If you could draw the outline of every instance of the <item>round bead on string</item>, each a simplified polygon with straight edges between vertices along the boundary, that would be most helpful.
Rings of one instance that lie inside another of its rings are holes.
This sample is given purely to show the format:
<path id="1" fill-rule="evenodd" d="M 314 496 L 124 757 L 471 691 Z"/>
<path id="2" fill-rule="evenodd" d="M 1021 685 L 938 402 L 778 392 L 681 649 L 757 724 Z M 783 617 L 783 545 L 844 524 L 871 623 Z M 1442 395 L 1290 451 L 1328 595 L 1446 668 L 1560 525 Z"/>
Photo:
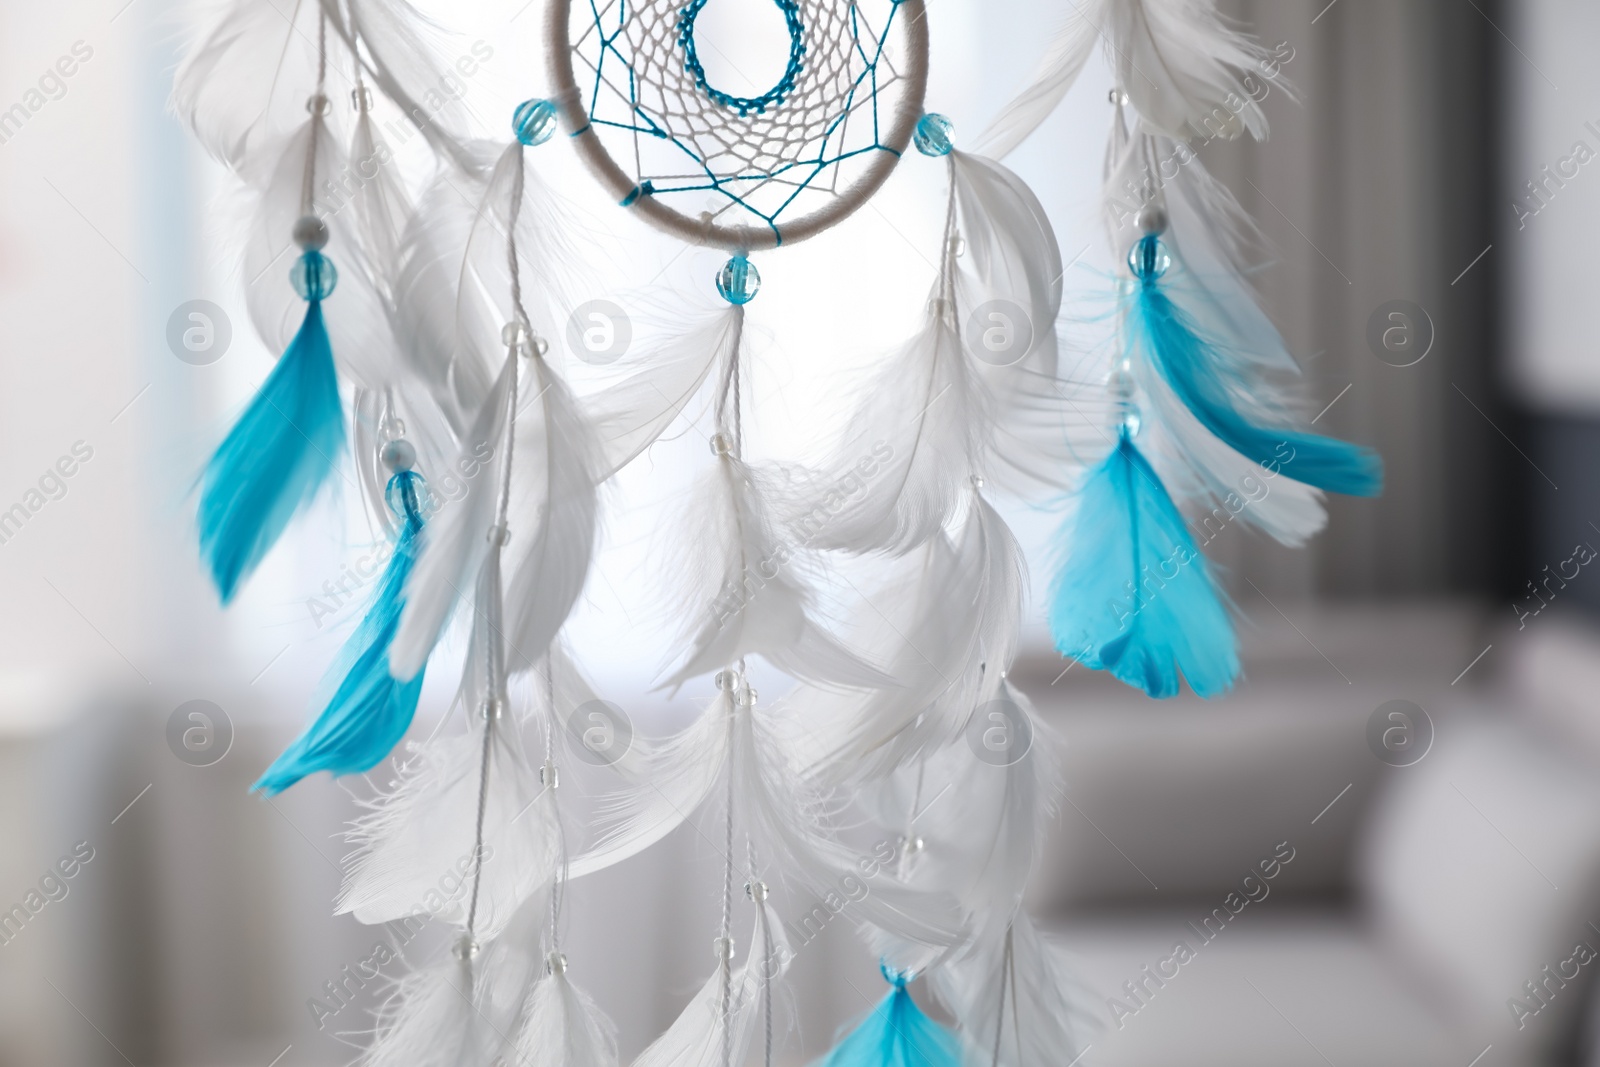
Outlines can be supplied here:
<path id="1" fill-rule="evenodd" d="M 720 296 L 731 304 L 742 305 L 749 303 L 758 293 L 761 283 L 760 274 L 748 258 L 747 254 L 740 252 L 727 261 L 716 276 L 716 287 Z"/>
<path id="2" fill-rule="evenodd" d="M 548 351 L 549 346 L 548 341 L 534 333 L 526 323 L 515 320 L 506 323 L 502 328 L 501 339 L 508 347 L 515 347 L 519 354 L 526 358 L 536 354 L 542 358 Z"/>
<path id="3" fill-rule="evenodd" d="M 352 108 L 358 112 L 364 114 L 372 111 L 373 97 L 369 88 L 363 85 L 351 91 Z"/>
<path id="4" fill-rule="evenodd" d="M 731 455 L 732 445 L 728 436 L 720 431 L 712 435 L 709 442 L 712 453 L 720 457 Z"/>
<path id="5" fill-rule="evenodd" d="M 1164 245 L 1154 233 L 1149 233 L 1139 239 L 1130 252 L 1128 259 L 1129 267 L 1138 279 L 1145 282 L 1150 282 L 1160 278 L 1171 267 L 1171 258 Z"/>
<path id="6" fill-rule="evenodd" d="M 719 937 L 713 940 L 713 950 L 715 958 L 719 961 L 731 961 L 734 955 L 735 949 L 734 939 L 730 937 Z"/>
<path id="7" fill-rule="evenodd" d="M 758 696 L 757 692 L 747 684 L 741 687 L 737 692 L 736 697 L 737 704 L 742 707 L 754 707 L 757 702 Z"/>
<path id="8" fill-rule="evenodd" d="M 906 838 L 902 838 L 902 845 L 907 855 L 916 855 L 922 852 L 926 848 L 924 839 L 919 836 L 913 836 Z"/>
<path id="9" fill-rule="evenodd" d="M 929 112 L 923 115 L 916 125 L 913 136 L 913 142 L 918 151 L 927 156 L 934 157 L 947 156 L 954 148 L 953 138 L 954 124 L 950 119 L 941 114 Z"/>
<path id="10" fill-rule="evenodd" d="M 546 958 L 546 965 L 547 973 L 552 976 L 560 976 L 565 974 L 567 969 L 567 960 L 564 954 L 557 951 L 551 951 Z"/>
<path id="11" fill-rule="evenodd" d="M 1135 384 L 1129 361 L 1125 359 L 1118 364 L 1109 377 L 1108 387 L 1117 406 L 1120 425 L 1130 438 L 1138 435 L 1142 426 L 1142 419 L 1139 407 L 1134 400 Z"/>
<path id="12" fill-rule="evenodd" d="M 469 961 L 477 956 L 480 950 L 480 944 L 469 935 L 463 935 L 454 945 L 452 951 L 457 959 L 463 961 Z"/>
<path id="13" fill-rule="evenodd" d="M 304 251 L 320 251 L 327 245 L 329 238 L 329 230 L 325 222 L 315 215 L 308 214 L 297 219 L 292 228 L 292 239 L 297 246 Z"/>
<path id="14" fill-rule="evenodd" d="M 516 108 L 513 117 L 513 130 L 519 142 L 526 146 L 537 146 L 549 141 L 556 130 L 558 114 L 555 104 L 548 100 L 535 98 L 525 101 Z"/>
<path id="15" fill-rule="evenodd" d="M 380 459 L 386 468 L 396 474 L 412 470 L 416 462 L 416 448 L 408 441 L 403 438 L 397 438 L 384 444 L 380 452 Z"/>
<path id="16" fill-rule="evenodd" d="M 1152 235 L 1159 235 L 1165 232 L 1169 227 L 1170 222 L 1168 213 L 1164 205 L 1152 202 L 1144 206 L 1140 211 L 1136 219 L 1136 224 L 1143 234 Z"/>
<path id="17" fill-rule="evenodd" d="M 769 894 L 769 888 L 764 882 L 757 880 L 745 884 L 744 889 L 748 898 L 754 902 L 759 903 L 766 901 Z"/>
<path id="18" fill-rule="evenodd" d="M 726 670 L 716 673 L 714 680 L 716 687 L 719 691 L 730 691 L 737 687 L 741 680 L 737 671 Z"/>
<path id="19" fill-rule="evenodd" d="M 313 115 L 327 116 L 331 109 L 331 101 L 325 94 L 317 93 L 308 98 L 306 104 L 306 111 Z"/>
<path id="20" fill-rule="evenodd" d="M 332 262 L 313 247 L 305 250 L 291 269 L 290 280 L 297 294 L 306 301 L 320 301 L 329 296 L 337 286 L 338 274 Z"/>

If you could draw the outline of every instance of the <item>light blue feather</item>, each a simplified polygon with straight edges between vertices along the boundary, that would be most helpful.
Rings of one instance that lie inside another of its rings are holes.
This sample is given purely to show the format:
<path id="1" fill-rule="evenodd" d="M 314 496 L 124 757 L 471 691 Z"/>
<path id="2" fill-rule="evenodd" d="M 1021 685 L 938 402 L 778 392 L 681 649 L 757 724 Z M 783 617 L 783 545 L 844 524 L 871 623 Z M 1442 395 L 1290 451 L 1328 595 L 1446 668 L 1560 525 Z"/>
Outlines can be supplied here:
<path id="1" fill-rule="evenodd" d="M 885 965 L 880 969 L 894 988 L 856 1028 L 844 1037 L 821 1063 L 820 1067 L 962 1067 L 959 1042 L 947 1029 L 930 1019 L 919 1009 L 906 989 L 909 975 L 893 971 Z"/>
<path id="2" fill-rule="evenodd" d="M 273 796 L 320 769 L 339 775 L 364 772 L 383 760 L 406 733 L 413 718 L 423 681 L 422 670 L 406 682 L 391 678 L 388 652 L 404 607 L 404 587 L 419 551 L 423 520 L 416 493 L 420 476 L 408 470 L 393 475 L 386 494 L 402 525 L 393 554 L 381 578 L 372 605 L 340 653 L 329 676 L 341 680 L 323 711 L 269 768 L 253 788 Z"/>
<path id="3" fill-rule="evenodd" d="M 1177 695 L 1180 673 L 1199 696 L 1210 697 L 1228 691 L 1240 670 L 1233 624 L 1203 557 L 1156 473 L 1123 429 L 1112 453 L 1088 476 L 1065 534 L 1065 555 L 1052 590 L 1048 621 L 1058 650 L 1092 668 L 1104 670 L 1155 698 Z"/>
<path id="4" fill-rule="evenodd" d="M 296 512 L 309 502 L 328 478 L 346 440 L 335 368 L 320 301 L 312 300 L 298 332 L 259 391 L 211 459 L 202 475 L 199 514 L 199 546 L 224 604 L 230 602 L 240 586 L 270 550 Z"/>
<path id="5" fill-rule="evenodd" d="M 1218 344 L 1201 336 L 1189 315 L 1171 298 L 1161 280 L 1164 270 L 1160 241 L 1154 234 L 1142 238 L 1131 259 L 1139 282 L 1132 319 L 1132 342 L 1152 359 L 1162 377 L 1184 405 L 1210 433 L 1247 458 L 1301 482 L 1329 492 L 1358 496 L 1376 496 L 1382 491 L 1382 459 L 1372 450 L 1340 440 L 1279 426 L 1258 425 L 1239 410 L 1251 397 L 1251 386 L 1240 366 Z"/>

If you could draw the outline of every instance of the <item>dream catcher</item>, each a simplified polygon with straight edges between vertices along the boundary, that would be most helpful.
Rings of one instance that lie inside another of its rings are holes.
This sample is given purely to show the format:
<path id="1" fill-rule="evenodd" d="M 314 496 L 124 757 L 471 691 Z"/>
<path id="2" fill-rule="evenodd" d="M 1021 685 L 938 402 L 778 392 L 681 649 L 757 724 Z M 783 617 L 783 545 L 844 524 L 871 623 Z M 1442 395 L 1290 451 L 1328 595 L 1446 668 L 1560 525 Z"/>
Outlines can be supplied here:
<path id="1" fill-rule="evenodd" d="M 777 80 L 754 95 L 720 84 L 703 0 L 547 0 L 544 32 L 552 94 L 516 106 L 501 140 L 468 138 L 462 109 L 428 106 L 433 27 L 399 0 L 322 0 L 283 19 L 267 0 L 233 0 L 179 70 L 176 103 L 200 139 L 239 179 L 253 208 L 245 262 L 256 329 L 283 356 L 200 479 L 200 548 L 224 603 L 341 469 L 344 451 L 393 552 L 368 609 L 317 696 L 311 723 L 257 784 L 272 794 L 319 770 L 346 775 L 377 768 L 409 731 L 428 662 L 452 630 L 467 637 L 454 711 L 430 738 L 413 740 L 358 824 L 340 907 L 365 922 L 436 921 L 452 930 L 448 953 L 398 984 L 365 1063 L 614 1065 L 612 1024 L 568 978 L 561 936 L 570 880 L 635 856 L 693 817 L 717 855 L 720 912 L 704 986 L 637 1067 L 735 1067 L 776 1056 L 781 985 L 803 943 L 784 909 L 816 899 L 860 929 L 889 986 L 882 1002 L 828 1056 L 829 1067 L 1057 1065 L 1085 1048 L 1084 1015 L 1062 956 L 1021 907 L 1060 783 L 1050 731 L 1010 679 L 1025 604 L 1024 555 L 996 506 L 998 494 L 1069 505 L 1049 617 L 1060 652 L 1156 695 L 1224 693 L 1240 670 L 1228 607 L 1201 552 L 1202 515 L 1224 512 L 1294 545 L 1322 526 L 1321 492 L 1376 493 L 1377 457 L 1297 425 L 1292 361 L 1248 287 L 1249 220 L 1193 156 L 1196 142 L 1267 131 L 1251 79 L 1278 77 L 1271 56 L 1196 0 L 1102 0 L 1079 8 L 1034 79 L 967 152 L 950 120 L 925 109 L 929 42 L 923 0 L 769 0 L 789 42 Z M 933 269 L 918 328 L 878 368 L 825 462 L 809 470 L 748 455 L 756 260 L 847 221 L 903 162 L 944 185 L 942 224 L 923 235 Z M 561 643 L 602 529 L 601 486 L 683 419 L 699 398 L 710 448 L 678 509 L 681 628 L 663 686 L 705 692 L 704 711 L 678 736 L 596 749 L 565 724 L 603 705 Z M 561 276 L 580 259 L 540 156 L 570 142 L 620 212 L 686 242 L 725 250 L 715 313 L 684 313 L 663 342 L 619 381 L 585 393 L 546 357 L 568 304 Z M 1118 259 L 1116 337 L 1095 381 L 1070 380 L 1058 366 L 1065 270 L 1051 222 L 1028 184 L 1000 162 L 1060 102 L 1101 37 L 1116 75 L 1104 212 Z M 868 559 L 881 580 L 844 636 L 827 626 L 811 576 L 846 557 Z M 384 131 L 423 133 L 430 168 L 358 165 L 390 156 Z M 763 701 L 749 680 L 756 657 L 797 681 L 793 692 Z M 593 771 L 606 794 L 598 806 L 560 785 Z M 846 817 L 883 835 L 865 852 L 847 845 Z M 936 999 L 953 1028 L 932 1021 L 917 999 Z"/>

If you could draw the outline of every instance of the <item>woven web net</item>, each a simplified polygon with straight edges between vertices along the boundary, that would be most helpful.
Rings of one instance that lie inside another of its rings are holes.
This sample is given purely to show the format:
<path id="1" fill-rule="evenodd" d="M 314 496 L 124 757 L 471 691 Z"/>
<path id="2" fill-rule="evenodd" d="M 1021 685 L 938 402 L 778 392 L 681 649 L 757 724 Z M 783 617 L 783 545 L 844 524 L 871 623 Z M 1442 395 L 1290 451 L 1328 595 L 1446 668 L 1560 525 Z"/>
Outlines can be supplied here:
<path id="1" fill-rule="evenodd" d="M 651 195 L 685 217 L 726 226 L 768 226 L 781 238 L 783 222 L 807 216 L 839 196 L 874 159 L 892 151 L 883 145 L 904 81 L 896 67 L 895 0 L 722 0 L 718 3 L 774 4 L 789 36 L 788 59 L 782 79 L 760 96 L 739 96 L 724 91 L 706 71 L 702 54 L 738 66 L 741 57 L 702 38 L 699 15 L 709 0 L 574 0 L 571 31 L 575 78 L 589 119 L 614 161 L 633 176 L 637 186 L 624 202 Z"/>

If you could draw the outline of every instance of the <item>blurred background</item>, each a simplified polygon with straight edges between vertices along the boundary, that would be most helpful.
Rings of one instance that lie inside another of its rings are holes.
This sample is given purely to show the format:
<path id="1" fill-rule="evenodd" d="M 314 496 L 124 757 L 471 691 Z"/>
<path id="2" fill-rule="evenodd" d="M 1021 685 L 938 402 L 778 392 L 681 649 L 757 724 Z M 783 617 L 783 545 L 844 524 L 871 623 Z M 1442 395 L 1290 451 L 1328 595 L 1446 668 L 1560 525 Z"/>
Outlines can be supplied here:
<path id="1" fill-rule="evenodd" d="M 1078 961 L 1088 1064 L 1497 1065 L 1589 1062 L 1600 1011 L 1600 584 L 1587 572 L 1600 540 L 1600 358 L 1593 336 L 1594 239 L 1600 232 L 1600 8 L 1580 0 L 1243 0 L 1225 5 L 1269 44 L 1291 48 L 1268 143 L 1207 146 L 1204 157 L 1260 223 L 1276 255 L 1257 281 L 1310 383 L 1323 429 L 1379 448 L 1390 476 L 1381 500 L 1332 500 L 1327 533 L 1297 553 L 1233 527 L 1211 546 L 1240 613 L 1247 677 L 1226 700 L 1153 703 L 1056 658 L 1035 618 L 1017 676 L 1064 738 L 1067 786 L 1030 907 Z M 268 803 L 247 788 L 304 719 L 309 694 L 361 607 L 337 586 L 377 538 L 348 499 L 295 526 L 234 608 L 221 613 L 195 562 L 191 485 L 210 450 L 272 363 L 244 316 L 231 188 L 166 111 L 171 75 L 194 13 L 167 0 L 0 1 L 0 639 L 0 912 L 0 1064 L 331 1065 L 353 1058 L 389 979 L 351 980 L 394 933 L 331 916 L 353 794 L 322 777 Z M 943 171 L 908 159 L 870 209 L 819 240 L 762 260 L 760 448 L 799 457 L 845 409 L 850 375 L 904 332 L 925 287 Z M 665 1028 L 706 973 L 716 899 L 707 857 L 688 832 L 573 889 L 572 969 L 618 1023 L 625 1058 Z M 647 735 L 669 730 L 704 693 L 668 698 L 650 687 L 672 648 L 652 586 L 650 536 L 701 442 L 668 442 L 620 480 L 604 555 L 570 637 L 599 686 Z M 934 50 L 929 106 L 976 132 L 1037 58 L 1065 6 L 1048 0 L 946 0 L 930 7 Z M 1097 59 L 1056 117 L 1009 160 L 1047 204 L 1069 260 L 1068 302 L 1102 291 L 1111 262 L 1095 217 L 1110 75 Z M 536 16 L 522 0 L 437 7 L 475 71 L 446 85 L 499 138 L 513 104 L 544 89 Z M 595 228 L 597 296 L 703 288 L 720 257 L 682 249 L 614 217 L 561 144 L 548 146 L 549 177 Z M 871 960 L 838 923 L 796 964 L 794 1064 L 824 1052 L 836 1027 L 867 1010 Z M 178 355 L 195 300 L 216 304 L 222 329 L 202 362 Z M 1052 511 L 1010 509 L 1043 584 Z M 448 666 L 432 673 L 417 730 L 439 720 L 450 698 Z M 424 960 L 439 944 L 427 929 L 404 953 Z M 907 297 L 861 307 L 867 288 Z"/>

